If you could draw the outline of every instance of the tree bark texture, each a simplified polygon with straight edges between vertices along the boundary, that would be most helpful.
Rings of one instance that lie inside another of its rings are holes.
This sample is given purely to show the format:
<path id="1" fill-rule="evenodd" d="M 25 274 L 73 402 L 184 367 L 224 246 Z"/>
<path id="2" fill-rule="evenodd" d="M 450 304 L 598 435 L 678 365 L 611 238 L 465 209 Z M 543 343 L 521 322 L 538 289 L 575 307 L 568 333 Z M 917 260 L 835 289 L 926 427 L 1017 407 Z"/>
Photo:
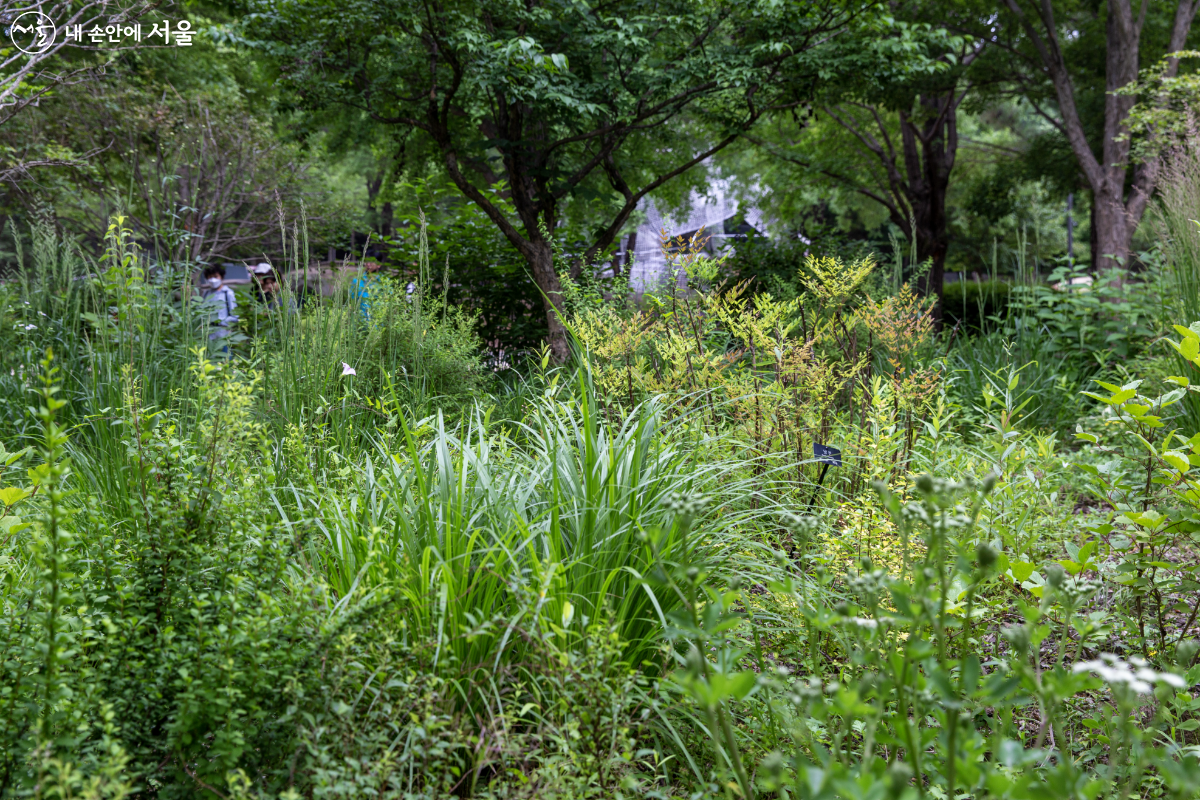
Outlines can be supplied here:
<path id="1" fill-rule="evenodd" d="M 912 215 L 913 229 L 909 235 L 915 238 L 918 263 L 930 262 L 930 269 L 922 281 L 921 289 L 926 295 L 938 299 L 934 309 L 935 322 L 940 325 L 945 262 L 948 246 L 946 199 L 950 175 L 956 159 L 957 141 L 956 108 L 961 99 L 953 90 L 937 95 L 922 95 L 919 100 L 924 121 L 915 120 L 907 113 L 901 113 L 901 131 L 905 156 L 906 194 Z"/>
<path id="2" fill-rule="evenodd" d="M 1018 0 L 1004 0 L 1035 48 L 1040 65 L 1053 84 L 1058 110 L 1057 117 L 1041 112 L 1067 139 L 1093 194 L 1093 263 L 1099 272 L 1122 269 L 1128 262 L 1132 238 L 1153 193 L 1160 169 L 1157 160 L 1135 166 L 1131 164 L 1127 122 L 1136 97 L 1116 93 L 1137 80 L 1141 41 L 1146 13 L 1146 0 L 1136 8 L 1131 0 L 1108 0 L 1106 21 L 1105 98 L 1102 140 L 1096 148 L 1088 141 L 1076 103 L 1074 89 L 1059 38 L 1059 26 L 1050 0 L 1035 0 L 1026 7 Z M 1166 53 L 1183 50 L 1200 0 L 1178 0 Z M 1168 77 L 1177 73 L 1178 59 L 1169 60 Z"/>
<path id="3" fill-rule="evenodd" d="M 825 174 L 885 206 L 891 220 L 916 246 L 918 264 L 930 262 L 930 269 L 921 282 L 920 291 L 938 299 L 933 312 L 940 324 L 945 262 L 949 242 L 946 209 L 946 199 L 950 176 L 955 164 L 958 144 L 957 109 L 967 93 L 955 86 L 944 91 L 919 95 L 912 108 L 899 114 L 899 141 L 897 146 L 887 124 L 877 108 L 865 105 L 825 108 L 826 113 L 857 138 L 862 147 L 883 166 L 887 183 L 885 187 L 863 185 L 858 179 L 833 173 Z"/>

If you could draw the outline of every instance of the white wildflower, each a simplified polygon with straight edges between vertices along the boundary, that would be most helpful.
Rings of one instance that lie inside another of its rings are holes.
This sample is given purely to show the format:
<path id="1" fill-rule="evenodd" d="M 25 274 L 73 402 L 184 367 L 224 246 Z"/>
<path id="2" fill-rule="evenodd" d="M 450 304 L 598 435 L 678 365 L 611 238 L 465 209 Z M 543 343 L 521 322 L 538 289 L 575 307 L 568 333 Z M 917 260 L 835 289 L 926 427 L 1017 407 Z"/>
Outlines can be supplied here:
<path id="1" fill-rule="evenodd" d="M 874 630 L 878 628 L 878 623 L 876 620 L 862 617 L 852 617 L 847 619 L 847 623 L 869 630 Z"/>
<path id="2" fill-rule="evenodd" d="M 342 377 L 349 376 L 355 376 L 356 374 L 355 369 L 345 362 L 342 362 Z"/>
<path id="3" fill-rule="evenodd" d="M 1178 689 L 1186 688 L 1186 682 L 1180 677 L 1172 673 L 1158 672 L 1150 668 L 1145 660 L 1139 657 L 1133 657 L 1127 662 L 1112 654 L 1102 652 L 1099 659 L 1074 664 L 1073 671 L 1077 673 L 1092 672 L 1111 685 L 1125 685 L 1137 694 L 1149 694 L 1155 684 L 1163 683 Z"/>

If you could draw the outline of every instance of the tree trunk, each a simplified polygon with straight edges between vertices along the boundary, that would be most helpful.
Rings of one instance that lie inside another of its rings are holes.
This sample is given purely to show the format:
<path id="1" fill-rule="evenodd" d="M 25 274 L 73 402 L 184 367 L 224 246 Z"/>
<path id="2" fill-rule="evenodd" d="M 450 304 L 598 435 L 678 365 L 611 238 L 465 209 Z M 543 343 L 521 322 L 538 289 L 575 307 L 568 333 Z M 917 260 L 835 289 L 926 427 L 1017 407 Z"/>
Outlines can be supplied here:
<path id="1" fill-rule="evenodd" d="M 1093 272 L 1098 272 L 1099 268 L 1099 260 L 1097 254 L 1100 250 L 1098 242 L 1097 232 L 1098 230 L 1096 212 L 1096 199 L 1093 195 L 1089 211 L 1089 235 L 1090 265 Z"/>
<path id="2" fill-rule="evenodd" d="M 1147 3 L 1134 4 L 1131 0 L 1106 0 L 1105 96 L 1102 138 L 1097 149 L 1089 140 L 1076 105 L 1075 94 L 1065 55 L 1060 46 L 1060 32 L 1050 0 L 1030 4 L 1032 13 L 1027 15 L 1019 0 L 1004 0 L 1036 49 L 1042 68 L 1053 84 L 1062 130 L 1093 193 L 1092 264 L 1098 275 L 1109 271 L 1117 281 L 1128 266 L 1132 237 L 1154 190 L 1158 172 L 1157 158 L 1134 170 L 1132 191 L 1126 198 L 1126 182 L 1130 167 L 1131 142 L 1128 136 L 1128 116 L 1137 98 L 1117 91 L 1136 81 L 1141 60 L 1140 48 Z M 1200 4 L 1200 0 L 1176 0 L 1174 19 L 1166 49 L 1168 53 L 1182 50 Z M 1176 75 L 1178 59 L 1169 60 L 1167 76 Z"/>
<path id="3" fill-rule="evenodd" d="M 1098 275 L 1112 271 L 1113 280 L 1119 281 L 1123 273 L 1123 269 L 1128 267 L 1132 236 L 1136 225 L 1129 217 L 1124 201 L 1120 193 L 1112 191 L 1108 185 L 1102 185 L 1101 189 L 1093 193 L 1093 240 L 1095 249 L 1092 254 L 1093 263 L 1097 268 Z"/>
<path id="4" fill-rule="evenodd" d="M 394 209 L 393 205 L 390 201 L 383 204 L 380 213 L 380 233 L 382 237 L 386 239 L 391 237 L 394 232 Z"/>
<path id="5" fill-rule="evenodd" d="M 550 243 L 540 238 L 529 241 L 525 256 L 530 265 L 534 280 L 542 294 L 548 325 L 548 342 L 554 361 L 560 364 L 566 362 L 570 354 L 567 332 L 561 317 L 564 310 L 560 281 L 555 268 L 552 249 Z"/>
<path id="6" fill-rule="evenodd" d="M 954 86 L 942 93 L 921 95 L 920 100 L 925 119 L 918 122 L 905 112 L 900 115 L 906 181 L 904 190 L 912 216 L 914 230 L 909 231 L 916 244 L 918 263 L 923 265 L 927 259 L 932 265 L 919 286 L 922 292 L 936 301 L 932 311 L 936 326 L 941 325 L 945 262 L 948 246 L 946 199 L 950 176 L 956 160 L 957 142 L 956 110 L 960 98 Z"/>
<path id="7" fill-rule="evenodd" d="M 942 319 L 942 295 L 944 287 L 945 260 L 948 247 L 945 216 L 945 196 L 944 191 L 936 197 L 928 209 L 929 213 L 925 222 L 918 218 L 916 231 L 917 255 L 920 263 L 930 260 L 931 265 L 921 284 L 922 293 L 937 300 L 931 312 L 936 326 L 940 327 Z"/>

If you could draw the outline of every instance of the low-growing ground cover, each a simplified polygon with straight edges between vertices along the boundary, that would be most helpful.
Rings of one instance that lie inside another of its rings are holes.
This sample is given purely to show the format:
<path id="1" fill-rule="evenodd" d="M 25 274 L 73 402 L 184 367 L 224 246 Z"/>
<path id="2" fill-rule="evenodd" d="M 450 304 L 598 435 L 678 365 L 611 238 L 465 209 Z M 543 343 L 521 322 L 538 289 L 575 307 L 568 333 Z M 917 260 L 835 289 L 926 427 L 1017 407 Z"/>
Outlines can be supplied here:
<path id="1" fill-rule="evenodd" d="M 786 301 L 728 281 L 695 240 L 671 249 L 688 289 L 635 297 L 625 285 L 566 282 L 575 361 L 555 366 L 544 352 L 503 376 L 485 370 L 470 319 L 441 298 L 378 280 L 364 298 L 344 292 L 313 308 L 265 310 L 228 343 L 209 344 L 203 306 L 173 292 L 181 276 L 148 267 L 117 221 L 96 261 L 40 230 L 36 254 L 3 293 L 0 453 L 0 797 L 613 797 L 1000 798 L 1195 797 L 1200 790 L 1197 544 L 1200 446 L 1188 373 L 1200 366 L 1200 332 L 1171 319 L 1170 282 L 1159 275 L 1086 294 L 1058 292 L 1033 281 L 1009 290 L 1007 310 L 980 331 L 935 331 L 928 301 L 881 274 L 870 260 L 811 259 Z"/>

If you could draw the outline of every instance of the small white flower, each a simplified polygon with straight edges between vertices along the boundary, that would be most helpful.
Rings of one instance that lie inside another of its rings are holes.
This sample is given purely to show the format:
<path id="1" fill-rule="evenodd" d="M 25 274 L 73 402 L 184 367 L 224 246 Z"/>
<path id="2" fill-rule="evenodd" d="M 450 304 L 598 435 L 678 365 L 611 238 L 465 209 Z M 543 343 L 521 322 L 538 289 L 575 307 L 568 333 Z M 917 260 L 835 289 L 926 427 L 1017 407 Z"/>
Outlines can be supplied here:
<path id="1" fill-rule="evenodd" d="M 29 325 L 24 326 L 24 330 L 28 331 L 31 330 L 35 330 L 37 326 L 32 324 L 27 324 Z"/>
<path id="2" fill-rule="evenodd" d="M 1163 683 L 1176 688 L 1186 688 L 1186 683 L 1180 676 L 1170 673 L 1161 673 L 1149 668 L 1146 661 L 1139 657 L 1134 657 L 1127 663 L 1115 655 L 1102 652 L 1099 659 L 1075 664 L 1072 670 L 1077 673 L 1093 672 L 1111 685 L 1125 685 L 1138 694 L 1150 694 L 1154 684 Z"/>
<path id="3" fill-rule="evenodd" d="M 878 628 L 878 623 L 876 620 L 862 617 L 852 617 L 847 620 L 848 625 L 849 623 L 868 630 L 874 630 Z"/>
<path id="4" fill-rule="evenodd" d="M 352 376 L 356 375 L 356 371 L 349 365 L 345 362 L 342 362 L 342 372 L 341 374 L 343 377 L 348 376 Z"/>

